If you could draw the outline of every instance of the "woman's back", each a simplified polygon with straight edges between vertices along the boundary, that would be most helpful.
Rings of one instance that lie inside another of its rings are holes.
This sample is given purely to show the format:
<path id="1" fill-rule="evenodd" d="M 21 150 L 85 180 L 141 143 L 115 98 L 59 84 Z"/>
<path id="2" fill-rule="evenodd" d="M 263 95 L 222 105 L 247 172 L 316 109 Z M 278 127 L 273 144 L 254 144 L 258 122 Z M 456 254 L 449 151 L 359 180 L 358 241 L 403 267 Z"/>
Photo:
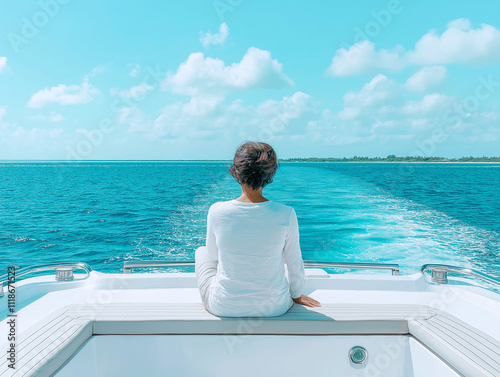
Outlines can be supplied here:
<path id="1" fill-rule="evenodd" d="M 270 201 L 258 203 L 249 203 L 232 200 L 231 201 L 215 203 L 210 209 L 208 217 L 207 234 L 207 247 L 209 255 L 218 259 L 217 275 L 213 284 L 209 302 L 210 309 L 215 315 L 234 316 L 270 316 L 283 314 L 292 304 L 290 285 L 286 278 L 284 265 L 286 260 L 292 281 L 292 291 L 300 292 L 303 281 L 303 266 L 298 239 L 298 229 L 295 211 L 290 207 Z"/>
<path id="2" fill-rule="evenodd" d="M 207 232 L 206 245 L 197 249 L 195 255 L 197 280 L 201 298 L 206 309 L 215 315 L 234 317 L 257 316 L 275 316 L 283 314 L 290 308 L 293 302 L 313 307 L 321 304 L 312 298 L 302 294 L 305 273 L 300 249 L 298 224 L 295 212 L 291 207 L 267 200 L 262 194 L 263 188 L 272 182 L 278 165 L 276 153 L 270 145 L 262 142 L 246 142 L 237 149 L 229 172 L 241 186 L 242 192 L 238 199 L 224 202 L 218 202 L 211 206 L 207 219 Z M 285 263 L 288 274 L 288 280 L 285 271 Z"/>

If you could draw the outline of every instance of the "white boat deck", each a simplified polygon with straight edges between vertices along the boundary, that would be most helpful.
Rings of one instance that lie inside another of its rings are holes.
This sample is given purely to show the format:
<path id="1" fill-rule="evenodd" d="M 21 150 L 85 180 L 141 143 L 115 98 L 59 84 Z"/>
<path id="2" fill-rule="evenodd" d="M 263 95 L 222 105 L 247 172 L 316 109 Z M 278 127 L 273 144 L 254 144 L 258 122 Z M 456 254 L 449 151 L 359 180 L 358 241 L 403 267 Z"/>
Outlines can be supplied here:
<path id="1" fill-rule="evenodd" d="M 284 316 L 269 318 L 221 318 L 211 315 L 202 306 L 193 274 L 142 274 L 128 275 L 92 273 L 90 278 L 82 281 L 46 283 L 44 289 L 52 290 L 18 311 L 17 367 L 15 371 L 8 368 L 6 359 L 0 360 L 0 376 L 52 376 L 90 337 L 98 335 L 153 335 L 193 334 L 255 335 L 410 335 L 437 355 L 462 376 L 500 377 L 500 304 L 498 296 L 483 289 L 457 286 L 437 286 L 426 283 L 420 275 L 403 276 L 329 275 L 316 271 L 308 271 L 307 293 L 322 302 L 322 307 L 313 309 L 295 305 Z M 6 332 L 6 319 L 1 329 Z"/>

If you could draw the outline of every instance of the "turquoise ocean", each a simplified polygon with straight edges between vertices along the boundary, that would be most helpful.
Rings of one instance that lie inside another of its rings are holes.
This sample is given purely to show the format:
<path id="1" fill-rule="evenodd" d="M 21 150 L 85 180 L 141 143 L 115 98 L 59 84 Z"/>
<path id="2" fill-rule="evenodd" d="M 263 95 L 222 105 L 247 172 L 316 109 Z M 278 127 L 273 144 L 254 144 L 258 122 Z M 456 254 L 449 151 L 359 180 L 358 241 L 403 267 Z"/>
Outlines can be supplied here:
<path id="1" fill-rule="evenodd" d="M 65 261 L 82 261 L 103 272 L 120 272 L 125 260 L 194 260 L 194 250 L 205 243 L 206 215 L 211 203 L 239 197 L 239 187 L 228 173 L 229 163 L 223 162 L 9 162 L 0 164 L 0 268 L 4 273 L 10 264 L 22 267 Z M 473 268 L 500 277 L 500 164 L 472 163 L 302 163 L 282 162 L 274 182 L 264 190 L 265 197 L 294 207 L 299 220 L 303 258 L 323 261 L 399 263 L 404 274 L 416 272 L 424 263 L 444 263 Z"/>

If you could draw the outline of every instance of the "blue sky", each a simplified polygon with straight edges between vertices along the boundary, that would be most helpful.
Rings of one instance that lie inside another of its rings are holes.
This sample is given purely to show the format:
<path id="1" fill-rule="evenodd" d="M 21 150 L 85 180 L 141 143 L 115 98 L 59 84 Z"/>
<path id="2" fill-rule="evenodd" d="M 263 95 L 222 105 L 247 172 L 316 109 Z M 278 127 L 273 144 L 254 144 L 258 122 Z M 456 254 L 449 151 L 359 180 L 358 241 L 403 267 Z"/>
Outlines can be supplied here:
<path id="1" fill-rule="evenodd" d="M 154 2 L 112 2 L 69 0 L 45 0 L 0 3 L 0 159 L 46 159 L 69 160 L 114 159 L 230 159 L 237 145 L 246 140 L 266 141 L 274 145 L 280 157 L 322 157 L 408 155 L 459 157 L 500 155 L 500 135 L 500 3 L 491 1 L 455 2 L 453 6 L 439 2 L 407 0 L 334 2 L 321 0 L 309 5 L 301 1 L 275 2 L 237 0 Z"/>

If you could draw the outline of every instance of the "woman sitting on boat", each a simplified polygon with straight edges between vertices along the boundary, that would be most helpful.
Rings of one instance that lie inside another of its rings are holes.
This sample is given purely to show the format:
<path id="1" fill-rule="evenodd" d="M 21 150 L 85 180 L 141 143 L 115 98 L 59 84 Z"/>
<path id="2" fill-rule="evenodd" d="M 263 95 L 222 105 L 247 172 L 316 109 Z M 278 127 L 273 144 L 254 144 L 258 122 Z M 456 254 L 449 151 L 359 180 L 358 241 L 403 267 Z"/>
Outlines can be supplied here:
<path id="1" fill-rule="evenodd" d="M 229 172 L 241 186 L 242 192 L 238 199 L 213 204 L 208 212 L 206 246 L 198 248 L 195 256 L 198 285 L 204 306 L 211 313 L 218 316 L 236 317 L 253 316 L 262 317 L 283 315 L 295 303 L 313 307 L 320 306 L 319 302 L 302 293 L 305 277 L 299 241 L 299 232 L 296 214 L 293 208 L 266 199 L 262 193 L 264 187 L 273 181 L 273 177 L 278 167 L 276 153 L 269 144 L 257 142 L 246 142 L 238 148 Z"/>

